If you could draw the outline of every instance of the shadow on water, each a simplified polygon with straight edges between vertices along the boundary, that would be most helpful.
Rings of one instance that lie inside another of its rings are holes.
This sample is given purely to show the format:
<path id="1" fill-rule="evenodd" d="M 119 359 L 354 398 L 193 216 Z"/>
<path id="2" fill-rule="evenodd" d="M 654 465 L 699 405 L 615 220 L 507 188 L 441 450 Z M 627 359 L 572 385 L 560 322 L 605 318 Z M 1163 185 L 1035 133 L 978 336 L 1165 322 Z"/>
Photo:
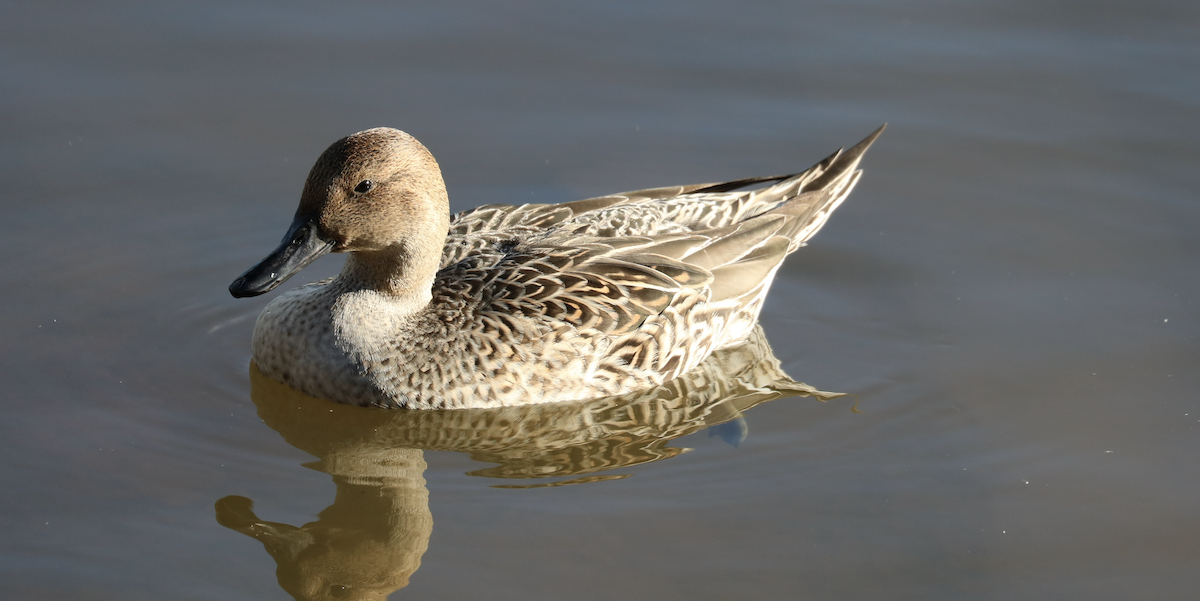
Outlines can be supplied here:
<path id="1" fill-rule="evenodd" d="M 252 397 L 261 418 L 290 444 L 319 458 L 305 466 L 330 474 L 338 490 L 333 504 L 319 514 L 318 520 L 300 527 L 259 520 L 246 497 L 228 496 L 215 503 L 218 523 L 259 540 L 276 562 L 279 585 L 297 599 L 381 599 L 407 585 L 426 550 L 433 526 L 424 476 L 423 449 L 468 453 L 473 460 L 497 464 L 468 475 L 508 479 L 568 478 L 549 482 L 497 485 L 504 488 L 556 486 L 628 477 L 598 473 L 675 457 L 688 449 L 667 446 L 671 440 L 707 428 L 735 446 L 746 433 L 741 413 L 767 401 L 794 396 L 812 396 L 822 401 L 842 395 L 820 391 L 789 378 L 781 369 L 761 329 L 756 327 L 746 344 L 716 353 L 687 375 L 652 390 L 589 401 L 519 407 L 441 411 L 393 411 L 346 406 L 310 397 L 264 377 L 251 365 Z"/>

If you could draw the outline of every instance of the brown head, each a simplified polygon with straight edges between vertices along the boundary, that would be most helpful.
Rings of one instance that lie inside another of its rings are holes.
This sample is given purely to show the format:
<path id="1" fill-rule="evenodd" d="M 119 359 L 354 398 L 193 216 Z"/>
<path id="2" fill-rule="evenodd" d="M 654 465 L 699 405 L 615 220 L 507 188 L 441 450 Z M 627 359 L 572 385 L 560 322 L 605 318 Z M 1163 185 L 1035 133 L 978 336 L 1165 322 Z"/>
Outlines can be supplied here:
<path id="1" fill-rule="evenodd" d="M 435 270 L 449 223 L 449 205 L 439 166 L 426 148 L 410 135 L 392 128 L 376 128 L 357 133 L 337 141 L 323 152 L 310 172 L 293 222 L 279 247 L 265 259 L 231 284 L 230 291 L 236 297 L 254 296 L 269 291 L 327 252 L 354 252 L 370 255 L 382 253 L 404 263 L 396 266 L 397 270 L 420 272 Z"/>

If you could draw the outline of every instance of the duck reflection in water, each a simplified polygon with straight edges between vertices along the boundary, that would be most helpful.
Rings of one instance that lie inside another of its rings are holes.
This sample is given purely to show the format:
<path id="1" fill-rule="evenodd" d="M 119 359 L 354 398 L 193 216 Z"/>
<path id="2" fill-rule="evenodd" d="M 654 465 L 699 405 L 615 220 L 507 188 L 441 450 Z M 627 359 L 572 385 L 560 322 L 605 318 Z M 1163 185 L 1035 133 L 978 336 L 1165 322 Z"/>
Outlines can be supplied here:
<path id="1" fill-rule="evenodd" d="M 672 439 L 724 424 L 737 424 L 721 435 L 734 443 L 745 430 L 742 413 L 761 403 L 790 396 L 813 396 L 821 401 L 839 396 L 793 381 L 781 369 L 758 325 L 744 344 L 716 352 L 686 375 L 647 391 L 581 402 L 486 409 L 399 412 L 347 406 L 310 397 L 265 377 L 251 364 L 252 397 L 261 419 L 294 446 L 319 458 L 305 466 L 330 474 L 338 490 L 333 504 L 320 513 L 317 520 L 300 527 L 260 520 L 252 510 L 252 500 L 230 495 L 215 503 L 218 523 L 259 540 L 276 562 L 279 585 L 297 599 L 382 599 L 405 585 L 418 568 L 432 531 L 422 449 L 468 453 L 474 460 L 497 464 L 468 474 L 503 479 L 566 478 L 547 482 L 500 485 L 505 488 L 534 488 L 622 478 L 627 475 L 600 473 L 673 457 L 688 450 L 667 446 Z"/>

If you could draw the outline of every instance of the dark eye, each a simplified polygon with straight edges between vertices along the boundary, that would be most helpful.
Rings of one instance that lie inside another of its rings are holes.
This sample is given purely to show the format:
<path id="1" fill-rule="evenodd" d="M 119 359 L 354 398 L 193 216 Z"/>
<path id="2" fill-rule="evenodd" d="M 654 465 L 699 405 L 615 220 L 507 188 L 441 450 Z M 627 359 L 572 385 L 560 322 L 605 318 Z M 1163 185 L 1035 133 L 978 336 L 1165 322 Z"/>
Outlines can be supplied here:
<path id="1" fill-rule="evenodd" d="M 374 182 L 370 180 L 363 180 L 355 187 L 354 192 L 361 194 L 368 192 L 374 187 Z"/>

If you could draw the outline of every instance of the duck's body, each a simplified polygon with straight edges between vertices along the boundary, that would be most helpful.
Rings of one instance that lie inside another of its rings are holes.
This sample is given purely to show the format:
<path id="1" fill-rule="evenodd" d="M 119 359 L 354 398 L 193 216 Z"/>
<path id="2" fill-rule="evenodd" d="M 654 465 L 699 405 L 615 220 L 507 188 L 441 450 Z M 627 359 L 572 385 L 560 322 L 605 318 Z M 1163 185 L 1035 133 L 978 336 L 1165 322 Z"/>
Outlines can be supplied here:
<path id="1" fill-rule="evenodd" d="M 847 152 L 835 154 L 803 173 L 792 176 L 647 190 L 556 205 L 484 206 L 447 219 L 448 203 L 436 161 L 414 138 L 396 130 L 381 128 L 358 133 L 331 145 L 313 168 L 291 230 L 278 250 L 230 286 L 235 296 L 261 295 L 328 250 L 353 252 L 340 276 L 292 290 L 268 304 L 254 328 L 253 355 L 262 374 L 312 395 L 348 404 L 425 409 L 504 406 L 595 398 L 654 387 L 691 369 L 716 349 L 740 343 L 753 327 L 774 274 L 784 257 L 815 233 L 858 181 L 857 163 L 878 132 Z M 736 190 L 764 182 L 772 185 L 753 191 Z"/>

